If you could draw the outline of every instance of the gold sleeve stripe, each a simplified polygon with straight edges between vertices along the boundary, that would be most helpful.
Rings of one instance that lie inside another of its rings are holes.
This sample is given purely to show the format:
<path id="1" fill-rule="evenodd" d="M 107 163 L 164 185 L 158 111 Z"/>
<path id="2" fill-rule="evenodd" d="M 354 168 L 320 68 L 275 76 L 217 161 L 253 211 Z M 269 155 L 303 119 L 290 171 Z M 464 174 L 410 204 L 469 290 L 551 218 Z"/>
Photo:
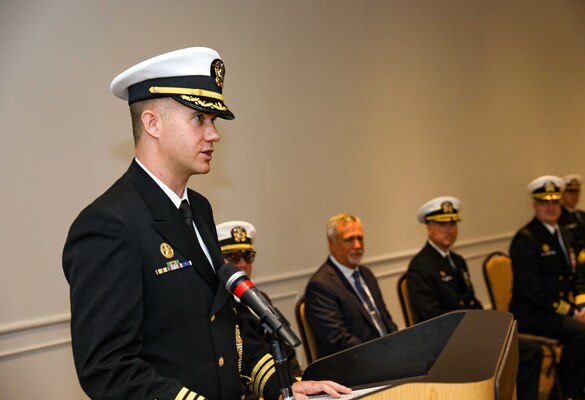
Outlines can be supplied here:
<path id="1" fill-rule="evenodd" d="M 155 94 L 165 94 L 186 95 L 201 96 L 205 97 L 212 98 L 223 101 L 224 97 L 222 94 L 215 92 L 202 89 L 189 88 L 171 87 L 162 87 L 154 86 L 149 88 L 149 92 Z"/>
<path id="2" fill-rule="evenodd" d="M 206 398 L 202 396 L 184 387 L 183 387 L 175 398 L 175 400 L 203 400 Z M 187 395 L 186 397 L 184 396 Z"/>
<path id="3" fill-rule="evenodd" d="M 258 362 L 254 369 L 252 373 L 253 391 L 259 395 L 263 396 L 264 387 L 270 378 L 276 371 L 275 364 L 274 360 L 271 355 L 266 355 Z"/>
<path id="4" fill-rule="evenodd" d="M 567 315 L 569 312 L 571 307 L 569 303 L 563 300 L 559 300 L 561 301 L 556 305 L 556 309 L 555 310 L 557 314 L 563 315 Z"/>
<path id="5" fill-rule="evenodd" d="M 270 354 L 266 354 L 265 356 L 260 359 L 253 369 L 251 374 L 251 378 L 254 379 L 255 376 L 265 363 L 272 359 L 272 357 Z"/>
<path id="6" fill-rule="evenodd" d="M 175 400 L 184 400 L 185 395 L 190 391 L 187 388 L 183 387 L 180 391 L 175 398 Z"/>
<path id="7" fill-rule="evenodd" d="M 576 296 L 576 301 L 575 299 L 576 304 L 580 305 L 581 304 L 585 303 L 585 294 L 580 294 Z"/>

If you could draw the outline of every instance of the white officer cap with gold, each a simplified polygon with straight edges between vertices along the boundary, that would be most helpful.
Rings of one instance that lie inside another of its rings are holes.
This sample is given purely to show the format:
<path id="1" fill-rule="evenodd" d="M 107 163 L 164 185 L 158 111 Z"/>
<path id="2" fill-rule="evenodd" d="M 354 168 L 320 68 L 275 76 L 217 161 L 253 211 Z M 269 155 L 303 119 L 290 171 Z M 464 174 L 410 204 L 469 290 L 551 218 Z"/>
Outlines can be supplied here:
<path id="1" fill-rule="evenodd" d="M 220 247 L 222 253 L 228 253 L 238 251 L 254 251 L 254 247 L 253 245 L 256 235 L 256 229 L 251 223 L 243 221 L 229 221 L 216 225 L 216 228 Z"/>
<path id="2" fill-rule="evenodd" d="M 431 222 L 457 222 L 461 220 L 459 212 L 461 207 L 461 202 L 458 198 L 450 196 L 441 196 L 431 200 L 422 205 L 417 214 L 418 221 L 424 224 Z"/>
<path id="3" fill-rule="evenodd" d="M 563 179 L 565 183 L 565 191 L 580 191 L 581 189 L 581 185 L 583 182 L 583 178 L 581 175 L 575 174 L 571 174 L 563 176 Z"/>
<path id="4" fill-rule="evenodd" d="M 535 179 L 528 184 L 527 190 L 533 199 L 543 201 L 560 200 L 562 196 L 562 192 L 564 189 L 565 185 L 564 181 L 560 177 L 552 175 L 545 175 Z"/>
<path id="5" fill-rule="evenodd" d="M 111 83 L 111 91 L 119 98 L 127 101 L 131 104 L 138 101 L 163 97 L 170 97 L 187 106 L 205 112 L 213 113 L 224 119 L 234 119 L 234 115 L 224 103 L 223 91 L 225 75 L 225 66 L 218 53 L 213 49 L 202 47 L 192 47 L 166 53 L 146 60 L 126 70 L 113 79 Z"/>

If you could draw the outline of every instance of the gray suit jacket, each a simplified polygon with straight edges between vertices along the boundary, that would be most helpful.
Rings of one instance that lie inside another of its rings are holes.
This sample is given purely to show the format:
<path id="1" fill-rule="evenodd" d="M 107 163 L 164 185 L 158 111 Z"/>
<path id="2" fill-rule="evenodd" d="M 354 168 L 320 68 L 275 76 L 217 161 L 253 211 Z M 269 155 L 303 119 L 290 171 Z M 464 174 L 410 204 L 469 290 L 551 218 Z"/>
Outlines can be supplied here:
<path id="1" fill-rule="evenodd" d="M 370 316 L 352 287 L 339 270 L 329 259 L 325 262 L 310 279 L 306 289 L 305 297 L 307 317 L 317 339 L 318 351 L 318 358 L 329 355 L 379 337 L 379 334 Z M 359 266 L 360 272 L 368 287 L 381 314 L 382 320 L 389 333 L 394 332 L 397 328 L 388 312 L 375 276 L 367 267 Z"/>

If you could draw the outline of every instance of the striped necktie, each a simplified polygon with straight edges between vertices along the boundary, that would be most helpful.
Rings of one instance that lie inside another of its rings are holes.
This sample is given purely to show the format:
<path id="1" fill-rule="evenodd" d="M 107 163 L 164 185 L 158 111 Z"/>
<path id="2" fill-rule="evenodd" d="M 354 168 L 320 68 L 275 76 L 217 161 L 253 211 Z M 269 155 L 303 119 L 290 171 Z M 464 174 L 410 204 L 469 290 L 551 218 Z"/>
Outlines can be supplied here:
<path id="1" fill-rule="evenodd" d="M 372 302 L 370 298 L 367 294 L 362 285 L 359 271 L 355 270 L 352 275 L 359 296 L 364 306 L 370 315 L 370 316 L 380 335 L 383 336 L 388 333 L 379 313 Z"/>

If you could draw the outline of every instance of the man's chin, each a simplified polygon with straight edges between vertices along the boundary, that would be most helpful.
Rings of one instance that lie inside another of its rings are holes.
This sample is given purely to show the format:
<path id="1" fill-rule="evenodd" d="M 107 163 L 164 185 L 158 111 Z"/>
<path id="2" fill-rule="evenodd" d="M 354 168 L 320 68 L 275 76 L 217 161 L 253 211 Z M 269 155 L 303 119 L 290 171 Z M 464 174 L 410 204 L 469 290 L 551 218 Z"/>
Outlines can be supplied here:
<path id="1" fill-rule="evenodd" d="M 200 165 L 195 168 L 192 174 L 192 175 L 207 174 L 210 170 L 211 169 L 210 164 L 205 164 L 207 165 Z"/>
<path id="2" fill-rule="evenodd" d="M 358 256 L 360 257 L 348 257 L 348 259 L 352 264 L 356 265 L 360 264 L 362 260 L 362 256 Z"/>

